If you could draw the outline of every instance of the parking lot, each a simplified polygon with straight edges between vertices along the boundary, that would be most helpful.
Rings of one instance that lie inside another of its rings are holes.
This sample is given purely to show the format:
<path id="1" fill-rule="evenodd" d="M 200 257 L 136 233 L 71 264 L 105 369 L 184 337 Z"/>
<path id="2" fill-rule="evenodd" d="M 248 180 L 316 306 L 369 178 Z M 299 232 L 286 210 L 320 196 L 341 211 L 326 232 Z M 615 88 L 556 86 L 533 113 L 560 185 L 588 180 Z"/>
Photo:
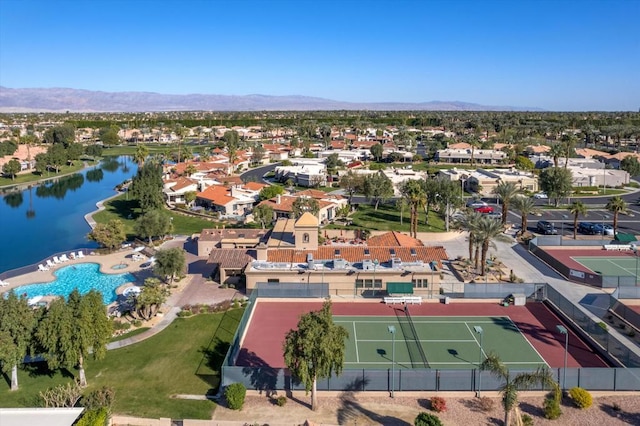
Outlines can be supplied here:
<path id="1" fill-rule="evenodd" d="M 537 234 L 536 225 L 538 221 L 544 220 L 552 223 L 557 230 L 558 235 L 573 236 L 573 217 L 568 210 L 542 210 L 539 215 L 529 215 L 528 220 L 528 230 Z M 637 206 L 633 206 L 628 215 L 620 214 L 618 218 L 618 232 L 627 233 L 640 234 L 640 210 Z M 587 216 L 579 216 L 578 223 L 583 222 L 589 222 L 602 225 L 612 225 L 613 217 L 612 213 L 603 209 L 597 209 L 593 210 L 589 210 Z M 521 224 L 521 217 L 517 212 L 509 211 L 507 222 L 517 225 Z M 578 235 L 584 235 L 579 232 Z M 494 206 L 497 210 L 499 208 Z"/>

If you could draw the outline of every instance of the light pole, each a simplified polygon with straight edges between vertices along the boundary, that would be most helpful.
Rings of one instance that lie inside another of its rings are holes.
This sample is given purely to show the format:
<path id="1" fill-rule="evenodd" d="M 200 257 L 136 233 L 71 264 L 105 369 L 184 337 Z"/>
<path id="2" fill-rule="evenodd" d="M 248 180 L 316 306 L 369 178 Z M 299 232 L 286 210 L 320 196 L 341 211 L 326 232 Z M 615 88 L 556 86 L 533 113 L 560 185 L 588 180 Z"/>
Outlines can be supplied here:
<path id="1" fill-rule="evenodd" d="M 561 246 L 563 242 L 564 228 L 564 220 L 565 222 L 568 218 L 568 216 L 563 214 L 562 217 L 563 220 L 561 224 L 561 231 L 560 240 L 560 244 Z"/>
<path id="2" fill-rule="evenodd" d="M 461 184 L 461 201 L 464 201 L 464 195 L 465 189 L 464 191 L 465 182 L 469 179 L 467 178 L 460 178 Z"/>
<path id="3" fill-rule="evenodd" d="M 609 216 L 607 214 L 603 214 L 602 217 L 602 240 L 604 241 L 605 233 L 604 222 L 605 224 L 605 219 L 609 220 Z"/>
<path id="4" fill-rule="evenodd" d="M 392 365 L 391 386 L 391 397 L 394 398 L 394 390 L 395 368 L 395 336 L 396 330 L 395 326 L 391 325 L 388 326 L 388 331 L 391 333 L 392 337 Z"/>
<path id="5" fill-rule="evenodd" d="M 638 279 L 638 248 L 636 244 L 630 244 L 630 246 L 636 258 L 635 273 L 635 281 L 637 285 Z M 618 281 L 618 285 L 619 287 L 619 283 Z"/>
<path id="6" fill-rule="evenodd" d="M 379 263 L 378 259 L 374 259 L 373 264 L 374 267 L 373 272 L 373 282 L 372 284 L 373 294 L 375 297 L 376 289 L 376 277 L 375 279 L 376 271 L 377 267 Z"/>
<path id="7" fill-rule="evenodd" d="M 481 326 L 474 326 L 474 331 L 478 334 L 480 335 L 480 351 L 478 369 L 478 386 L 477 397 L 481 397 L 481 367 L 483 359 L 483 330 Z"/>
<path id="8" fill-rule="evenodd" d="M 565 342 L 564 363 L 563 376 L 562 391 L 566 390 L 566 374 L 567 366 L 568 344 L 568 331 L 565 327 L 561 325 L 557 325 L 556 328 L 558 332 L 565 335 Z"/>

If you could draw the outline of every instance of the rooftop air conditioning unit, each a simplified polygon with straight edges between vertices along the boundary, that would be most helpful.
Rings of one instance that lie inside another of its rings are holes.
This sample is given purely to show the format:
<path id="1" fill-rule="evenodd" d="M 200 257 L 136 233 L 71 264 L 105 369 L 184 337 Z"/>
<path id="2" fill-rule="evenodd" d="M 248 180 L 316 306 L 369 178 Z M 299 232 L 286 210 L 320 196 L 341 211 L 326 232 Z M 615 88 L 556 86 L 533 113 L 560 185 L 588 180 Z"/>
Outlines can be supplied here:
<path id="1" fill-rule="evenodd" d="M 346 267 L 346 262 L 344 259 L 340 258 L 336 259 L 335 258 L 333 262 L 334 264 L 334 269 L 345 269 Z"/>
<path id="2" fill-rule="evenodd" d="M 402 265 L 402 260 L 399 258 L 394 257 L 391 259 L 392 267 L 394 268 L 401 267 Z"/>
<path id="3" fill-rule="evenodd" d="M 363 265 L 363 270 L 372 270 L 374 269 L 374 265 L 371 259 L 364 259 L 362 263 Z"/>

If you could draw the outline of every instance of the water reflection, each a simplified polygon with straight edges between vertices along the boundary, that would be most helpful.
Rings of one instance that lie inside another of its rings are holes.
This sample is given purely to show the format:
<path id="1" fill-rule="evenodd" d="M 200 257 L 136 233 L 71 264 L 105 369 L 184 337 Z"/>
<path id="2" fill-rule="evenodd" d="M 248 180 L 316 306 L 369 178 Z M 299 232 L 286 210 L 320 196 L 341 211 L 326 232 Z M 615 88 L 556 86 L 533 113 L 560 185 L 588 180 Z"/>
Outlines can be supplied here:
<path id="1" fill-rule="evenodd" d="M 101 168 L 106 171 L 110 172 L 114 172 L 117 171 L 120 166 L 120 163 L 117 158 L 109 158 L 104 160 L 101 164 Z"/>
<path id="2" fill-rule="evenodd" d="M 80 188 L 84 182 L 84 176 L 81 174 L 74 174 L 72 175 L 62 177 L 56 181 L 38 186 L 36 190 L 36 195 L 42 198 L 49 197 L 53 197 L 57 199 L 64 199 L 68 191 L 74 191 Z"/>
<path id="3" fill-rule="evenodd" d="M 4 200 L 6 204 L 12 208 L 17 208 L 21 206 L 23 202 L 23 197 L 22 192 L 13 192 L 4 196 Z"/>
<path id="4" fill-rule="evenodd" d="M 100 182 L 104 177 L 104 173 L 102 169 L 99 168 L 88 171 L 86 174 L 87 181 L 92 182 Z"/>

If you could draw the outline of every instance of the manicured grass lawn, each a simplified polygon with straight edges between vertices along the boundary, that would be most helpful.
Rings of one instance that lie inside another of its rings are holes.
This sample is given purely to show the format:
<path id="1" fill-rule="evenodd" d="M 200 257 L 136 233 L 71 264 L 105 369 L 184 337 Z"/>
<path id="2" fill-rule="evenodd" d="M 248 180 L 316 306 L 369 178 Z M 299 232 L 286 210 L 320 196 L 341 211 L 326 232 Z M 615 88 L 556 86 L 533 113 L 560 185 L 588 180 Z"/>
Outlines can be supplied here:
<path id="1" fill-rule="evenodd" d="M 192 317 L 176 319 L 167 329 L 152 337 L 134 345 L 108 352 L 102 361 L 87 361 L 86 373 L 89 386 L 86 392 L 105 386 L 113 388 L 116 395 L 113 413 L 141 417 L 158 418 L 162 417 L 175 418 L 209 419 L 216 405 L 212 401 L 172 399 L 175 394 L 193 394 L 202 395 L 214 393 L 217 389 L 220 378 L 220 366 L 243 313 L 243 309 L 234 309 L 225 313 L 196 315 Z M 65 371 L 47 372 L 42 364 L 29 366 L 29 371 L 19 370 L 20 390 L 10 393 L 7 377 L 0 382 L 0 407 L 38 406 L 38 395 L 40 391 L 72 380 L 71 374 Z"/>
<path id="2" fill-rule="evenodd" d="M 134 229 L 135 221 L 141 213 L 136 200 L 128 200 L 126 194 L 122 194 L 104 203 L 105 210 L 98 212 L 93 215 L 94 220 L 98 223 L 106 223 L 111 220 L 118 219 L 123 222 L 128 237 L 131 238 L 135 235 Z M 211 221 L 191 216 L 186 216 L 169 211 L 170 216 L 173 217 L 174 234 L 188 235 L 201 232 L 202 229 L 215 227 L 216 222 Z"/>
<path id="3" fill-rule="evenodd" d="M 133 337 L 146 331 L 150 328 L 148 327 L 143 327 L 135 329 L 134 329 L 126 333 L 110 339 L 110 342 L 113 342 L 121 340 L 128 338 Z"/>
<path id="4" fill-rule="evenodd" d="M 58 173 L 52 171 L 48 173 L 40 174 L 33 172 L 19 174 L 12 180 L 11 178 L 0 176 L 0 187 L 34 182 L 49 178 L 55 178 L 80 171 L 85 167 L 82 161 L 76 161 L 73 166 L 63 166 Z M 87 164 L 91 165 L 96 163 L 87 160 Z"/>
<path id="5" fill-rule="evenodd" d="M 402 225 L 400 223 L 400 210 L 391 204 L 381 204 L 376 212 L 373 206 L 361 204 L 356 211 L 349 217 L 353 222 L 352 226 L 345 227 L 335 226 L 327 226 L 328 229 L 337 228 L 335 229 L 343 228 L 347 229 L 354 228 L 361 228 L 374 230 L 389 231 L 390 230 L 409 232 L 410 213 L 408 208 L 404 210 Z M 444 221 L 440 216 L 433 212 L 429 212 L 429 226 L 425 225 L 425 215 L 424 211 L 419 214 L 418 232 L 437 232 L 444 231 Z"/>

